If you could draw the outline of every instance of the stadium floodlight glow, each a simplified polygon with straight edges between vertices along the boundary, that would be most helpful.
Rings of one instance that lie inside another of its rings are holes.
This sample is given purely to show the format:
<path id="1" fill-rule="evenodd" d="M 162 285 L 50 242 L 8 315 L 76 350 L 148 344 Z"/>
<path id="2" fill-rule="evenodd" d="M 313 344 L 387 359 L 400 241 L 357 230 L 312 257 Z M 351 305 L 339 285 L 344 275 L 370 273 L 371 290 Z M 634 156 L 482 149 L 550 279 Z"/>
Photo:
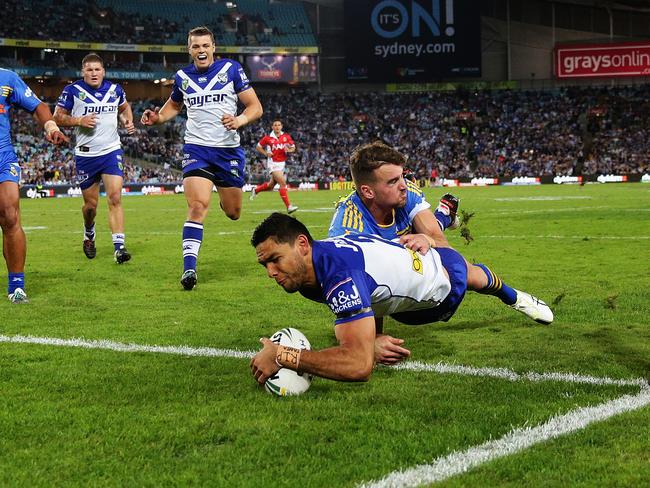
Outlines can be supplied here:
<path id="1" fill-rule="evenodd" d="M 159 84 L 160 82 L 160 80 L 159 79 L 155 79 L 154 81 L 153 79 L 154 84 Z"/>
<path id="2" fill-rule="evenodd" d="M 164 77 L 160 79 L 160 82 L 163 83 L 167 81 L 167 78 L 164 78 Z"/>
<path id="3" fill-rule="evenodd" d="M 226 3 L 226 7 L 229 9 L 232 9 L 237 8 L 237 4 L 236 3 L 231 1 L 227 1 Z"/>

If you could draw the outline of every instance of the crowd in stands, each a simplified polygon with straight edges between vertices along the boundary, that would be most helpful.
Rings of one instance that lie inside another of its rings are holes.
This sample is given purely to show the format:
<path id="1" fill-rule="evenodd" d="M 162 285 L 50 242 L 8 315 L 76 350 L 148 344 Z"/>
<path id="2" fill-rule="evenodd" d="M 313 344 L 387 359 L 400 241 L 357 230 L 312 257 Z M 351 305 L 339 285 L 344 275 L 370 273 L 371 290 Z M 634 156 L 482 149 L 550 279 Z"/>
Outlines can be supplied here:
<path id="1" fill-rule="evenodd" d="M 272 119 L 280 118 L 299 149 L 291 155 L 287 169 L 290 180 L 307 182 L 349 180 L 348 158 L 355 145 L 380 139 L 408 155 L 410 168 L 418 178 L 426 179 L 434 168 L 441 177 L 501 177 L 585 174 L 645 174 L 650 170 L 650 84 L 615 88 L 566 88 L 553 91 L 490 91 L 405 94 L 365 93 L 320 93 L 294 90 L 289 93 L 259 94 L 265 112 L 262 120 L 241 131 L 242 145 L 246 149 L 250 181 L 257 182 L 266 178 L 264 159 L 254 150 L 258 140 L 270 131 Z M 184 123 L 183 115 L 162 126 L 145 129 L 139 126 L 134 136 L 121 135 L 127 160 L 133 159 L 150 161 L 157 170 L 134 167 L 126 174 L 135 181 L 170 181 L 179 177 Z M 43 143 L 40 134 L 34 134 L 33 124 L 19 117 L 14 131 L 21 160 L 29 161 L 24 176 L 25 182 L 66 182 L 72 179 L 72 154 L 70 148 L 57 149 Z M 144 109 L 163 101 L 132 102 L 136 121 Z"/>
<path id="2" fill-rule="evenodd" d="M 243 7 L 228 9 L 224 3 L 210 2 L 194 2 L 186 0 L 160 2 L 124 2 L 116 0 L 55 0 L 6 0 L 4 11 L 11 12 L 11 22 L 4 22 L 0 29 L 0 37 L 24 39 L 131 44 L 184 44 L 187 30 L 198 25 L 208 25 L 214 32 L 218 44 L 231 45 L 316 45 L 305 11 L 301 5 L 283 4 L 270 4 L 263 0 L 248 0 Z"/>

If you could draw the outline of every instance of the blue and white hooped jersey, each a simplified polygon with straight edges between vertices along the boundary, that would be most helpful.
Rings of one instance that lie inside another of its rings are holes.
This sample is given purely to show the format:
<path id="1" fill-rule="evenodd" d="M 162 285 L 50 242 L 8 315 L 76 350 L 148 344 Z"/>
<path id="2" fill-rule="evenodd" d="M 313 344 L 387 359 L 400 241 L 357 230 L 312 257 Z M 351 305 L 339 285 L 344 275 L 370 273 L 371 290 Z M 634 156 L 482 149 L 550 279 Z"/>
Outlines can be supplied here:
<path id="1" fill-rule="evenodd" d="M 185 143 L 211 147 L 238 147 L 240 143 L 240 137 L 237 130 L 228 130 L 223 126 L 221 119 L 224 114 L 237 115 L 238 94 L 250 88 L 249 81 L 241 65 L 236 61 L 229 59 L 220 59 L 215 61 L 206 71 L 199 71 L 193 64 L 177 71 L 175 77 L 174 84 L 170 98 L 177 103 L 184 103 L 187 109 L 187 122 L 185 136 Z"/>
<path id="2" fill-rule="evenodd" d="M 326 303 L 337 317 L 336 325 L 369 316 L 381 317 L 400 312 L 434 308 L 440 304 L 451 291 L 451 284 L 444 271 L 439 254 L 431 249 L 425 256 L 407 249 L 400 244 L 370 235 L 351 234 L 345 237 L 330 238 L 313 242 L 312 259 L 317 279 L 322 289 L 321 301 Z"/>
<path id="3" fill-rule="evenodd" d="M 10 124 L 10 110 L 13 105 L 18 106 L 32 113 L 37 108 L 41 101 L 15 72 L 0 68 L 0 152 L 14 152 L 11 141 Z"/>
<path id="4" fill-rule="evenodd" d="M 347 235 L 353 233 L 378 235 L 386 239 L 392 240 L 412 232 L 412 222 L 415 216 L 423 210 L 430 208 L 430 204 L 426 200 L 422 191 L 415 183 L 407 181 L 407 200 L 405 206 L 394 210 L 393 222 L 387 226 L 378 224 L 359 196 L 355 191 L 337 203 L 336 209 L 328 231 L 328 237 Z"/>
<path id="5" fill-rule="evenodd" d="M 119 107 L 127 102 L 125 93 L 120 85 L 104 80 L 98 88 L 93 88 L 81 79 L 65 87 L 56 104 L 65 109 L 74 117 L 83 117 L 90 114 L 95 114 L 97 123 L 95 128 L 75 127 L 76 137 L 75 156 L 92 157 L 104 155 L 121 148 L 120 138 L 117 130 Z"/>

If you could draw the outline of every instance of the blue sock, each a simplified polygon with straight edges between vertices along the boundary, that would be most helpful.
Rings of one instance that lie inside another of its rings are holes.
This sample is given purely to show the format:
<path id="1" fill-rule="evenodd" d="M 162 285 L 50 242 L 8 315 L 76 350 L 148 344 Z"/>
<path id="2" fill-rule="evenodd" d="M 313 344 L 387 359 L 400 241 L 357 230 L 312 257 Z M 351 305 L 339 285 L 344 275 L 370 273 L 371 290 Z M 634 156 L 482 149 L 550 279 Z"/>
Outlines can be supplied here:
<path id="1" fill-rule="evenodd" d="M 16 273 L 8 272 L 8 294 L 12 294 L 18 287 L 24 290 L 25 284 L 24 276 L 24 272 Z"/>
<path id="2" fill-rule="evenodd" d="M 125 247 L 125 234 L 121 233 L 115 233 L 113 234 L 112 235 L 112 241 L 114 245 L 114 250 L 117 251 Z"/>
<path id="3" fill-rule="evenodd" d="M 182 234 L 183 240 L 182 246 L 183 252 L 183 257 L 184 271 L 191 269 L 196 271 L 197 260 L 200 247 L 202 242 L 203 234 L 203 225 L 192 221 L 186 221 L 184 225 Z"/>
<path id="4" fill-rule="evenodd" d="M 452 220 L 450 216 L 445 214 L 438 210 L 437 209 L 434 213 L 436 220 L 437 220 L 439 225 L 443 231 L 448 228 L 451 224 Z"/>
<path id="5" fill-rule="evenodd" d="M 492 295 L 498 297 L 503 302 L 508 305 L 512 305 L 516 302 L 517 296 L 516 290 L 503 283 L 500 278 L 496 275 L 486 266 L 482 264 L 477 264 L 473 266 L 478 266 L 484 271 L 487 276 L 488 280 L 486 287 L 481 290 L 476 290 L 478 293 Z"/>

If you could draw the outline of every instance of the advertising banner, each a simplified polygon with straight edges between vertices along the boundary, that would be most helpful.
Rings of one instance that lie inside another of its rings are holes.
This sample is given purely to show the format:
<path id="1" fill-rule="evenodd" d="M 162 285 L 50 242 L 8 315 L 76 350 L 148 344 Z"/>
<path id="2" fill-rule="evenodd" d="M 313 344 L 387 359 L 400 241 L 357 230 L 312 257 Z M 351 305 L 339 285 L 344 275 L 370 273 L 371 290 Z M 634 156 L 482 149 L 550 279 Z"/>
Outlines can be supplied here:
<path id="1" fill-rule="evenodd" d="M 555 45 L 555 76 L 560 79 L 572 78 L 650 76 L 650 40 L 641 42 L 632 42 L 603 44 Z"/>
<path id="2" fill-rule="evenodd" d="M 345 0 L 345 34 L 347 77 L 351 80 L 362 80 L 371 82 L 402 83 L 427 82 L 460 77 L 481 77 L 481 65 L 480 6 L 478 0 Z"/>
<path id="3" fill-rule="evenodd" d="M 313 56 L 287 56 L 283 55 L 263 56 L 255 55 L 246 57 L 246 62 L 250 75 L 251 82 L 266 82 L 295 83 L 318 82 L 317 59 Z"/>

